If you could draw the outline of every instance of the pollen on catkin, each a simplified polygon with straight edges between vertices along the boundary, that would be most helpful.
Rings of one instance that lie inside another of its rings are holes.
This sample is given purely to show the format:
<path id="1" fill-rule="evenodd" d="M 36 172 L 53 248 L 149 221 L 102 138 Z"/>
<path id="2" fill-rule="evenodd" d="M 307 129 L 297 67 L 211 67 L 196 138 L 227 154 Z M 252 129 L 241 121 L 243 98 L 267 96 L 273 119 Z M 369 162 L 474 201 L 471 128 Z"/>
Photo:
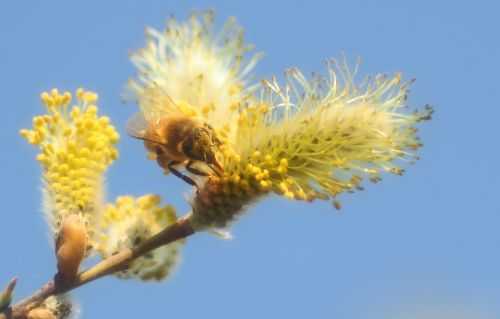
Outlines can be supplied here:
<path id="1" fill-rule="evenodd" d="M 256 86 L 249 84 L 249 74 L 260 56 L 255 54 L 245 65 L 242 58 L 252 47 L 244 44 L 242 31 L 230 19 L 220 32 L 215 31 L 212 11 L 191 15 L 188 22 L 180 23 L 170 18 L 166 31 L 160 32 L 150 28 L 146 29 L 147 47 L 133 54 L 131 59 L 138 69 L 138 75 L 128 83 L 145 119 L 160 114 L 169 114 L 168 110 L 162 110 L 162 104 L 176 104 L 185 115 L 196 117 L 200 122 L 209 124 L 214 128 L 220 143 L 217 158 L 224 170 L 204 177 L 190 175 L 197 183 L 197 192 L 190 200 L 193 210 L 191 221 L 196 230 L 212 229 L 227 226 L 250 203 L 267 194 L 273 193 L 294 200 L 331 200 L 334 208 L 341 209 L 340 194 L 363 189 L 363 179 L 379 183 L 382 173 L 403 174 L 405 165 L 418 159 L 417 151 L 421 144 L 417 135 L 416 123 L 430 119 L 433 109 L 428 107 L 412 112 L 407 110 L 406 99 L 412 80 L 404 82 L 400 73 L 389 76 L 379 74 L 357 82 L 358 60 L 352 70 L 344 55 L 340 61 L 333 59 L 327 60 L 327 76 L 315 74 L 309 80 L 296 67 L 285 71 L 286 83 L 282 84 L 274 77 L 261 81 L 259 93 Z M 140 102 L 152 87 L 159 87 L 174 103 L 144 103 Z"/>
<path id="2" fill-rule="evenodd" d="M 49 92 L 41 93 L 41 99 L 47 110 L 46 114 L 33 118 L 33 130 L 21 130 L 20 134 L 32 144 L 38 147 L 40 151 L 36 158 L 43 165 L 43 185 L 44 211 L 54 236 L 57 232 L 64 218 L 71 214 L 80 214 L 86 223 L 89 239 L 86 253 L 90 253 L 95 231 L 95 224 L 102 214 L 104 195 L 104 173 L 110 164 L 118 158 L 118 152 L 114 145 L 119 141 L 119 135 L 111 124 L 109 118 L 98 116 L 96 102 L 98 97 L 95 93 L 81 89 L 76 90 L 76 103 L 72 104 L 72 97 L 69 92 L 59 93 L 56 88 Z"/>
<path id="3" fill-rule="evenodd" d="M 168 20 L 166 29 L 162 31 L 157 30 L 150 27 L 146 28 L 146 47 L 131 54 L 131 59 L 138 71 L 137 75 L 129 81 L 128 86 L 133 96 L 139 101 L 147 88 L 157 86 L 167 93 L 186 115 L 197 117 L 202 121 L 211 124 L 216 130 L 222 130 L 226 123 L 225 131 L 234 134 L 238 110 L 252 97 L 259 84 L 249 84 L 253 77 L 251 73 L 261 54 L 251 54 L 252 46 L 245 43 L 243 30 L 236 25 L 234 18 L 229 19 L 220 30 L 216 30 L 214 12 L 210 10 L 199 13 L 194 11 L 186 22 L 179 22 L 173 17 Z"/>
<path id="4" fill-rule="evenodd" d="M 401 175 L 404 171 L 403 164 L 412 163 L 418 159 L 417 150 L 421 146 L 415 126 L 418 122 L 430 119 L 433 109 L 427 106 L 421 111 L 407 112 L 406 99 L 411 81 L 402 82 L 399 72 L 393 76 L 377 75 L 372 78 L 368 77 L 360 84 L 354 83 L 358 64 L 352 73 L 345 58 L 340 62 L 332 59 L 327 62 L 328 77 L 316 76 L 309 80 L 297 69 L 290 69 L 286 71 L 287 81 L 284 86 L 279 85 L 277 79 L 264 80 L 260 100 L 239 111 L 237 122 L 237 132 L 233 139 L 226 139 L 220 150 L 225 173 L 222 177 L 212 176 L 208 178 L 192 201 L 193 211 L 192 221 L 196 228 L 224 227 L 239 214 L 246 205 L 264 194 L 274 193 L 290 199 L 312 201 L 319 199 L 326 200 L 331 199 L 334 207 L 340 210 L 341 204 L 337 196 L 344 192 L 363 189 L 362 180 L 366 178 L 373 182 L 381 181 L 380 173 L 385 172 Z"/>
<path id="5" fill-rule="evenodd" d="M 171 205 L 160 206 L 161 198 L 156 195 L 147 195 L 136 198 L 129 196 L 118 197 L 115 204 L 108 204 L 100 226 L 101 230 L 99 244 L 96 249 L 103 258 L 107 258 L 120 251 L 138 244 L 154 235 L 177 220 L 175 210 Z M 180 260 L 180 250 L 184 241 L 180 240 L 147 253 L 132 262 L 126 270 L 113 274 L 123 279 L 162 280 L 171 273 Z"/>

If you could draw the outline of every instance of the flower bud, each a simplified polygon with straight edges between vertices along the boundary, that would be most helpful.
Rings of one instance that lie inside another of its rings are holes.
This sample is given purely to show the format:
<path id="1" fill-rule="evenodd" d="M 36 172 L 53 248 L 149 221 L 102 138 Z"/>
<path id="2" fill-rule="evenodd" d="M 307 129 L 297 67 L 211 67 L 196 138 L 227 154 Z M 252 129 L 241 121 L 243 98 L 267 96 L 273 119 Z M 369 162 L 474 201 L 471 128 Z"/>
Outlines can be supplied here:
<path id="1" fill-rule="evenodd" d="M 66 278 L 70 278 L 77 274 L 81 262 L 85 254 L 87 239 L 87 234 L 85 224 L 81 217 L 77 215 L 69 215 L 63 222 L 57 237 L 56 244 L 57 267 L 60 274 Z"/>
<path id="2" fill-rule="evenodd" d="M 36 308 L 28 312 L 27 319 L 57 319 L 57 318 L 53 313 L 46 309 L 42 308 Z"/>
<path id="3" fill-rule="evenodd" d="M 44 300 L 42 304 L 35 308 L 29 311 L 27 315 L 22 318 L 33 319 L 72 319 L 78 318 L 80 313 L 80 309 L 79 305 L 75 303 L 74 299 L 70 295 L 62 294 L 64 295 L 51 296 Z"/>
<path id="4" fill-rule="evenodd" d="M 12 301 L 13 297 L 13 292 L 15 287 L 17 283 L 17 278 L 13 278 L 2 292 L 0 292 L 0 311 L 7 309 L 10 305 Z"/>

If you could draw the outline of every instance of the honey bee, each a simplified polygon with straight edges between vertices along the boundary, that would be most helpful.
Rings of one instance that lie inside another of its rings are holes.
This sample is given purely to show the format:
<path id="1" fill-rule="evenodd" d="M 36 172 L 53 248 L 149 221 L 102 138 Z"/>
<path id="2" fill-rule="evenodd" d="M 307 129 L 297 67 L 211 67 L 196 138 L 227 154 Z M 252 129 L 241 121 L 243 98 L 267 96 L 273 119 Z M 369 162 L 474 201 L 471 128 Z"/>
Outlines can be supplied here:
<path id="1" fill-rule="evenodd" d="M 221 143 L 212 127 L 208 124 L 204 123 L 193 117 L 186 115 L 163 90 L 155 86 L 146 89 L 139 102 L 141 111 L 130 118 L 126 125 L 126 129 L 129 135 L 143 141 L 146 149 L 155 154 L 158 165 L 164 169 L 166 173 L 171 172 L 189 184 L 198 188 L 196 182 L 190 177 L 181 173 L 178 168 L 183 165 L 187 171 L 197 176 L 206 176 L 210 174 L 199 168 L 199 162 L 207 166 L 216 174 L 220 176 L 221 166 L 217 160 L 215 150 Z"/>

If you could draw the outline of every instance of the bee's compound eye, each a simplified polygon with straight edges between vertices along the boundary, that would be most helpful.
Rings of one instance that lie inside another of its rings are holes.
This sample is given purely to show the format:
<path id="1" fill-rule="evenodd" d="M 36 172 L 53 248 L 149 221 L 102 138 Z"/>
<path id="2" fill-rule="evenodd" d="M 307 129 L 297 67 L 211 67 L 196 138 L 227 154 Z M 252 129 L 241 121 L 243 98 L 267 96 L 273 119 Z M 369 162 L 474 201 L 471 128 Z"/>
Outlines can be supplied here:
<path id="1" fill-rule="evenodd" d="M 212 141 L 214 145 L 219 146 L 222 144 L 221 140 L 214 134 L 212 137 Z"/>
<path id="2" fill-rule="evenodd" d="M 159 146 L 158 145 L 155 149 L 155 154 L 158 156 L 163 154 L 164 153 L 163 149 Z"/>

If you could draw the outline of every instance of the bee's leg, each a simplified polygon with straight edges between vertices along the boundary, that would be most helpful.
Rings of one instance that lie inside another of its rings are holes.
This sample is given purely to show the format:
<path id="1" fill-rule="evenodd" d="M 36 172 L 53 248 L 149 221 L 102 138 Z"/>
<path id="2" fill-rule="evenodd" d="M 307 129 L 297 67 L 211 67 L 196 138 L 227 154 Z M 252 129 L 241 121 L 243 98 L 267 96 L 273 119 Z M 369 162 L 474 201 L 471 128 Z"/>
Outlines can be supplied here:
<path id="1" fill-rule="evenodd" d="M 182 163 L 181 161 L 177 161 L 173 160 L 175 161 L 170 161 L 167 165 L 168 169 L 176 176 L 184 181 L 189 184 L 196 187 L 198 191 L 198 186 L 196 182 L 194 180 L 187 176 L 181 173 L 176 169 L 172 166 L 177 165 Z"/>
<path id="2" fill-rule="evenodd" d="M 186 170 L 187 170 L 193 174 L 200 176 L 208 176 L 209 174 L 196 168 L 192 166 L 195 162 L 191 160 L 186 164 Z"/>

